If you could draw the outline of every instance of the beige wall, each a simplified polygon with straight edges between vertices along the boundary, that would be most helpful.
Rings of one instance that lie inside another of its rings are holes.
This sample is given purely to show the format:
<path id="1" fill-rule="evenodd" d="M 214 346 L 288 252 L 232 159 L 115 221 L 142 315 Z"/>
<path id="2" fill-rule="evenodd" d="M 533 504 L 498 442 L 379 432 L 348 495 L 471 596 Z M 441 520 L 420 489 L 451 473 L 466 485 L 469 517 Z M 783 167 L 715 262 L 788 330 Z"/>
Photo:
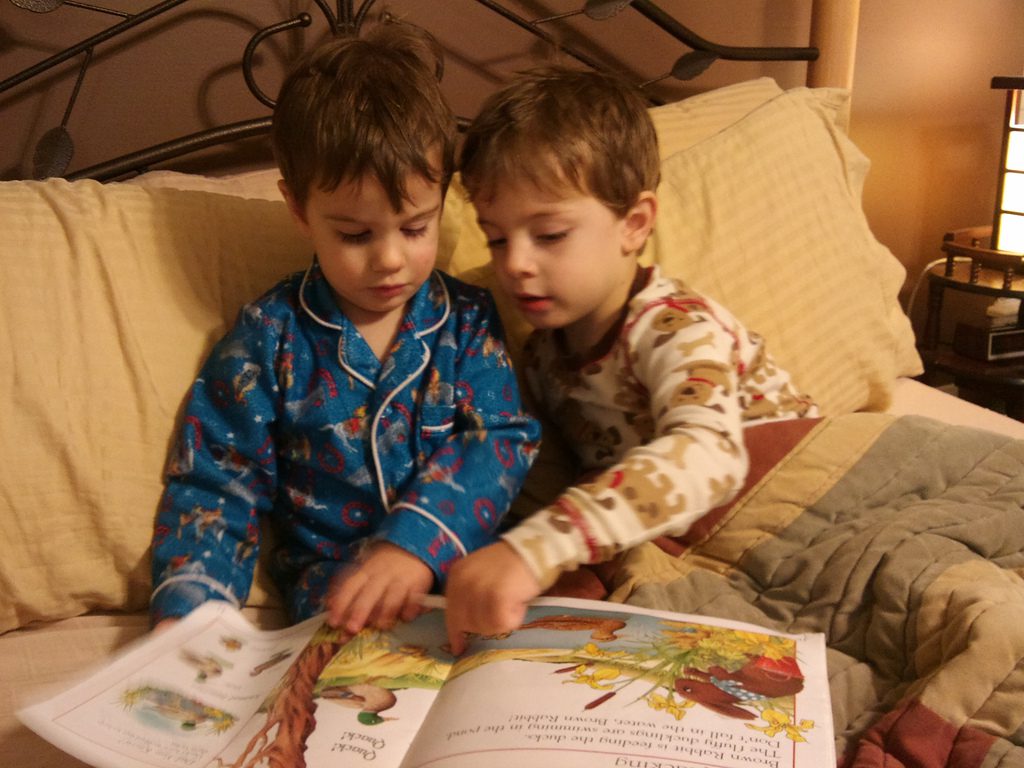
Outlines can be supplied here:
<path id="1" fill-rule="evenodd" d="M 911 284 L 923 264 L 938 256 L 938 245 L 945 230 L 987 222 L 991 219 L 1003 94 L 989 90 L 990 76 L 1024 72 L 1024 0 L 862 0 L 850 135 L 873 163 L 865 192 L 865 207 L 875 233 L 908 268 Z M 296 50 L 327 31 L 311 0 L 193 0 L 149 24 L 127 39 L 99 46 L 67 128 L 76 148 L 71 171 L 200 128 L 267 114 L 268 110 L 246 92 L 236 62 L 250 37 L 259 27 L 309 8 L 317 19 L 309 30 L 276 37 L 260 48 L 257 78 L 263 90 L 274 94 L 285 66 Z M 448 50 L 445 86 L 456 112 L 469 117 L 481 96 L 539 50 L 533 38 L 469 0 L 390 0 L 378 4 L 433 30 Z M 800 44 L 807 39 L 807 0 L 660 0 L 659 6 L 687 21 L 701 35 L 726 44 Z M 45 131 L 60 124 L 77 72 L 77 60 L 0 95 L 0 179 L 30 176 L 36 143 Z M 575 21 L 545 28 L 570 42 L 585 38 L 584 51 L 628 72 L 638 81 L 656 78 L 685 50 L 632 11 L 624 11 L 612 22 Z M 0 80 L 116 22 L 116 18 L 69 7 L 38 15 L 0 1 Z M 667 80 L 651 89 L 660 99 L 673 99 L 735 79 L 771 75 L 786 87 L 802 82 L 803 64 L 762 65 L 722 62 L 688 85 Z M 507 0 L 507 4 L 531 19 L 582 5 L 583 0 Z M 244 151 L 220 154 L 221 170 L 243 167 L 257 151 L 251 144 Z M 157 0 L 108 0 L 107 5 L 138 13 Z"/>

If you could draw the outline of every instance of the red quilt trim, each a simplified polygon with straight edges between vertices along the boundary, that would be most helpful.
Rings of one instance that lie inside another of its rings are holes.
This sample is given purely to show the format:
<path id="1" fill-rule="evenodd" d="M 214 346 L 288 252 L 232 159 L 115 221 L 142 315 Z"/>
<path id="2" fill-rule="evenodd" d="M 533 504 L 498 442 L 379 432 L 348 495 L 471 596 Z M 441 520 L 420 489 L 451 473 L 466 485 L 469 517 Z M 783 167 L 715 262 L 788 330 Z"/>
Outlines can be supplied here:
<path id="1" fill-rule="evenodd" d="M 970 726 L 958 728 L 915 699 L 904 703 L 878 720 L 861 738 L 854 748 L 854 753 L 840 762 L 841 768 L 980 768 L 997 737 Z"/>
<path id="2" fill-rule="evenodd" d="M 744 430 L 744 442 L 749 455 L 750 467 L 743 486 L 731 502 L 713 509 L 699 519 L 682 535 L 673 537 L 667 536 L 658 537 L 655 542 L 662 550 L 673 556 L 679 556 L 689 548 L 705 540 L 717 527 L 727 512 L 774 467 L 820 422 L 822 418 L 803 418 L 771 422 L 752 426 Z"/>

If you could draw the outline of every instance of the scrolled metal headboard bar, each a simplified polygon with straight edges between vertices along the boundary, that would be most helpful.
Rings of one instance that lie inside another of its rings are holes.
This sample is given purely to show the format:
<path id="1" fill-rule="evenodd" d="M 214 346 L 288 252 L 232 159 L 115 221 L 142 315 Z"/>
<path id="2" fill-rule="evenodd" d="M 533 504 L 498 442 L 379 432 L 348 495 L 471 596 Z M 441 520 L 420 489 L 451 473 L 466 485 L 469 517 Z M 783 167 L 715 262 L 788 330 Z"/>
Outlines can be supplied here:
<path id="1" fill-rule="evenodd" d="M 171 140 L 65 175 L 68 180 L 91 179 L 106 181 L 137 172 L 149 165 L 179 157 L 211 146 L 265 134 L 270 130 L 271 117 L 267 116 L 215 127 Z M 188 0 L 165 0 L 135 15 L 119 14 L 126 19 L 0 82 L 0 94 L 84 52 L 90 58 L 95 47 L 182 4 Z M 257 84 L 254 74 L 255 49 L 267 38 L 282 31 L 312 25 L 312 16 L 302 12 L 294 18 L 257 30 L 246 46 L 242 60 L 242 71 L 245 82 L 252 95 L 263 104 L 273 108 L 275 103 Z M 353 0 L 339 0 L 337 13 L 323 0 L 313 0 L 330 25 L 332 34 L 340 34 L 342 30 L 358 31 L 375 0 L 365 0 L 356 12 Z M 81 80 L 80 76 L 67 111 L 71 109 Z M 104 12 L 104 8 L 88 8 Z M 70 116 L 66 113 L 62 125 Z"/>
<path id="2" fill-rule="evenodd" d="M 273 108 L 276 102 L 261 89 L 256 82 L 253 70 L 253 62 L 255 51 L 261 42 L 272 35 L 291 29 L 309 27 L 312 23 L 312 17 L 306 13 L 301 13 L 297 17 L 267 27 L 254 34 L 247 45 L 243 54 L 242 63 L 243 76 L 247 86 L 254 97 L 268 107 Z"/>
<path id="3" fill-rule="evenodd" d="M 540 28 L 541 24 L 581 13 L 597 21 L 610 18 L 629 6 L 696 52 L 683 57 L 673 69 L 672 75 L 688 77 L 704 69 L 716 58 L 739 61 L 816 61 L 820 53 L 816 47 L 744 47 L 720 45 L 704 39 L 680 23 L 650 0 L 587 0 L 579 11 L 531 21 L 520 16 L 495 0 L 475 0 L 480 4 L 591 68 L 601 69 L 601 64 L 583 53 L 561 44 Z M 257 136 L 270 131 L 271 117 L 267 116 L 216 127 L 172 140 L 67 175 L 68 179 L 89 178 L 107 180 L 142 170 L 148 165 L 169 160 L 194 151 L 228 141 Z M 0 93 L 26 81 L 67 60 L 182 4 L 188 0 L 165 0 L 0 82 Z M 258 30 L 246 46 L 242 62 L 243 75 L 248 88 L 255 98 L 272 109 L 275 103 L 257 84 L 253 73 L 255 53 L 259 45 L 269 37 L 285 30 L 310 26 L 313 18 L 307 13 L 300 13 L 297 17 Z M 326 0 L 313 0 L 326 19 L 333 34 L 358 34 L 375 0 L 363 0 L 357 11 L 354 0 L 337 0 L 337 12 L 332 9 Z M 680 66 L 687 56 L 704 56 L 696 66 Z"/>
<path id="4" fill-rule="evenodd" d="M 820 52 L 816 47 L 777 47 L 731 46 L 716 44 L 701 37 L 675 19 L 650 0 L 633 0 L 628 5 L 693 50 L 712 53 L 723 59 L 737 61 L 812 61 L 817 59 Z"/>
<path id="5" fill-rule="evenodd" d="M 9 78 L 0 82 L 0 93 L 1 93 L 46 71 L 81 53 L 125 32 L 162 14 L 187 1 L 188 0 L 167 0 L 154 6 L 65 49 L 37 64 L 29 67 Z"/>
<path id="6" fill-rule="evenodd" d="M 558 43 L 554 38 L 538 27 L 538 21 L 531 21 L 520 16 L 500 3 L 493 0 L 475 0 L 480 4 L 542 40 L 576 59 L 582 63 L 594 69 L 601 69 L 600 64 L 589 57 L 571 48 Z M 556 18 L 564 18 L 567 14 L 563 14 Z M 547 21 L 552 19 L 541 20 Z"/>
<path id="7" fill-rule="evenodd" d="M 272 118 L 269 116 L 241 121 L 205 130 L 172 140 L 67 174 L 65 178 L 71 181 L 85 179 L 104 181 L 116 179 L 139 171 L 149 166 L 185 155 L 209 147 L 232 141 L 264 135 L 270 131 Z"/>

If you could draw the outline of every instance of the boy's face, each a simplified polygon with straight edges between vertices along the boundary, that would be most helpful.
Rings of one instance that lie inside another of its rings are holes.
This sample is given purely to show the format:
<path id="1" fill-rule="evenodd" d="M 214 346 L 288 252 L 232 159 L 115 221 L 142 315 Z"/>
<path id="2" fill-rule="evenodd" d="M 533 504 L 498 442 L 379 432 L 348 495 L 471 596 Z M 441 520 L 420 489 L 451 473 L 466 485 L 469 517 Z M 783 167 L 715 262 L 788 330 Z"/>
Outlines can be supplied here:
<path id="1" fill-rule="evenodd" d="M 568 189 L 560 193 L 544 192 L 528 181 L 502 181 L 487 200 L 474 200 L 480 224 L 488 239 L 492 260 L 502 288 L 526 320 L 537 329 L 563 329 L 573 351 L 588 352 L 618 320 L 629 293 L 637 265 L 636 256 L 653 224 L 655 206 L 653 194 L 643 193 L 637 205 L 620 218 L 596 198 Z"/>
<path id="2" fill-rule="evenodd" d="M 281 189 L 299 228 L 312 244 L 325 277 L 332 288 L 337 304 L 358 328 L 392 320 L 401 322 L 406 304 L 430 275 L 436 261 L 442 201 L 440 184 L 414 175 L 407 179 L 407 198 L 399 212 L 395 212 L 382 185 L 373 177 L 343 182 L 330 193 L 313 187 L 303 208 L 299 206 L 282 181 Z"/>

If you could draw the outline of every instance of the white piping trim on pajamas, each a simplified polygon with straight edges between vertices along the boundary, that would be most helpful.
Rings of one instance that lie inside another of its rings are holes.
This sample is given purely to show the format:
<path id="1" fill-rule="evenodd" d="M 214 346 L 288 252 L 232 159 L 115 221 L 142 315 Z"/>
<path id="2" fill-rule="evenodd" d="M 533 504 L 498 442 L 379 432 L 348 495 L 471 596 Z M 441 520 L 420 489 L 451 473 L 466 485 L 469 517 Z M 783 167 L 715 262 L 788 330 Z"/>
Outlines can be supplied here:
<path id="1" fill-rule="evenodd" d="M 399 393 L 407 385 L 424 370 L 429 360 L 429 355 L 424 355 L 420 366 L 388 394 L 375 413 L 371 426 L 371 451 L 378 483 L 378 488 L 384 509 L 388 509 L 388 503 L 378 447 L 377 429 L 384 410 Z M 429 352 L 429 348 L 426 343 L 420 340 L 425 352 Z"/>
<path id="2" fill-rule="evenodd" d="M 411 510 L 430 520 L 448 536 L 463 556 L 467 556 L 467 550 L 459 537 L 435 515 L 421 507 L 409 503 L 404 502 L 396 504 L 392 511 L 396 509 L 403 508 Z"/>
<path id="3" fill-rule="evenodd" d="M 443 324 L 450 312 L 450 298 L 443 282 L 439 280 L 445 295 L 445 310 L 441 319 L 432 327 L 416 333 L 415 337 L 420 341 L 423 347 L 423 354 L 421 365 L 403 381 L 391 391 L 376 411 L 371 426 L 371 452 L 378 483 L 378 487 L 383 507 L 388 510 L 388 503 L 385 485 L 378 447 L 377 427 L 385 409 L 400 392 L 425 369 L 430 359 L 430 347 L 421 337 L 433 332 Z"/>
<path id="4" fill-rule="evenodd" d="M 444 292 L 445 302 L 445 310 L 442 316 L 434 326 L 415 333 L 415 337 L 419 339 L 428 334 L 434 332 L 444 324 L 450 314 L 451 306 L 451 299 L 446 286 L 442 280 L 437 277 L 437 281 Z M 433 280 L 438 273 L 435 271 L 430 278 Z"/>
<path id="5" fill-rule="evenodd" d="M 304 275 L 300 286 L 299 297 L 300 304 L 305 312 L 316 322 L 322 326 L 337 331 L 343 335 L 339 338 L 337 356 L 339 364 L 343 369 L 370 389 L 375 390 L 375 384 L 348 365 L 343 358 L 341 352 L 344 336 L 344 330 L 343 326 L 327 321 L 318 316 L 308 304 L 305 297 L 305 288 L 312 269 L 312 264 Z"/>
<path id="6" fill-rule="evenodd" d="M 384 410 L 399 393 L 424 370 L 430 359 L 430 347 L 422 338 L 427 335 L 434 332 L 444 324 L 451 312 L 451 298 L 446 286 L 435 270 L 429 279 L 437 280 L 444 294 L 445 307 L 441 318 L 432 326 L 417 332 L 414 336 L 422 343 L 424 355 L 420 366 L 388 394 L 384 401 L 376 411 L 371 426 L 371 450 L 378 487 L 383 507 L 388 510 L 388 503 L 378 447 L 377 429 Z M 309 265 L 300 286 L 299 297 L 301 306 L 315 321 L 325 327 L 343 332 L 343 327 L 320 318 L 305 301 L 305 288 L 313 267 Z M 342 358 L 339 349 L 338 360 L 340 366 L 370 388 L 374 390 L 376 385 L 349 367 Z M 465 553 L 460 541 L 441 522 L 424 511 L 414 507 L 417 511 L 433 520 L 437 525 L 449 533 L 458 544 L 459 548 Z"/>
<path id="7" fill-rule="evenodd" d="M 179 574 L 170 577 L 157 586 L 151 596 L 151 601 L 162 590 L 169 585 L 182 582 L 189 582 L 202 584 L 223 597 L 230 602 L 236 607 L 241 608 L 241 603 L 237 597 L 227 588 L 219 582 L 208 576 L 197 574 Z"/>

